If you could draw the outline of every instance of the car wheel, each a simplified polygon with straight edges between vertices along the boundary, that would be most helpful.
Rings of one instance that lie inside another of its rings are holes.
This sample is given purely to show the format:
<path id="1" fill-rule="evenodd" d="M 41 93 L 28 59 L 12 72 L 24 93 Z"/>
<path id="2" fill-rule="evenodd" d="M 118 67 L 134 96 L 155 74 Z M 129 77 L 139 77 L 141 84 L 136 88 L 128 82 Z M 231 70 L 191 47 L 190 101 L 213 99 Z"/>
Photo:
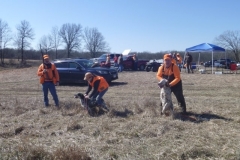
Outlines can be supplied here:
<path id="1" fill-rule="evenodd" d="M 147 72 L 149 72 L 151 68 L 147 66 L 146 69 Z"/>
<path id="2" fill-rule="evenodd" d="M 139 70 L 142 71 L 144 70 L 145 66 L 144 65 L 140 65 Z"/>
<path id="3" fill-rule="evenodd" d="M 157 71 L 157 67 L 152 67 L 152 72 L 156 72 Z"/>

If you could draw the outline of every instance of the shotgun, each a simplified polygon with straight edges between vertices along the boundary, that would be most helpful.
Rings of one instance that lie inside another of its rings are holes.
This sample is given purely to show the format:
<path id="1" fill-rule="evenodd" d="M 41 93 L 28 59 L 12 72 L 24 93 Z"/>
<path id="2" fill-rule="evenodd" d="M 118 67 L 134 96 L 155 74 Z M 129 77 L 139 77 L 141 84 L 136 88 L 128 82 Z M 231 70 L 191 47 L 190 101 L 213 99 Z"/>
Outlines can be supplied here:
<path id="1" fill-rule="evenodd" d="M 41 43 L 40 45 L 40 49 L 42 56 L 43 65 L 43 69 L 45 69 L 46 68 L 47 69 L 45 66 L 44 61 L 43 53 L 41 47 Z M 47 80 L 48 79 L 49 79 L 48 73 L 46 72 L 45 72 Z"/>

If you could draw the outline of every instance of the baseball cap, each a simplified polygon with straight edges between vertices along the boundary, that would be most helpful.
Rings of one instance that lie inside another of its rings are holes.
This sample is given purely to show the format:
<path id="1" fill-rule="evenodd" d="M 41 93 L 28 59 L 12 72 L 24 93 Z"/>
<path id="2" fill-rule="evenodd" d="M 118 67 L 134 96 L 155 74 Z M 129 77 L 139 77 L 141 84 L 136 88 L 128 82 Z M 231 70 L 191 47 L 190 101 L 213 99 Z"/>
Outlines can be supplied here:
<path id="1" fill-rule="evenodd" d="M 92 73 L 88 72 L 85 74 L 84 80 L 88 80 L 89 79 L 93 76 Z"/>
<path id="2" fill-rule="evenodd" d="M 172 59 L 172 56 L 168 54 L 165 54 L 163 58 L 164 60 L 167 59 Z"/>
<path id="3" fill-rule="evenodd" d="M 44 59 L 49 59 L 49 56 L 48 55 L 44 55 L 43 58 Z"/>

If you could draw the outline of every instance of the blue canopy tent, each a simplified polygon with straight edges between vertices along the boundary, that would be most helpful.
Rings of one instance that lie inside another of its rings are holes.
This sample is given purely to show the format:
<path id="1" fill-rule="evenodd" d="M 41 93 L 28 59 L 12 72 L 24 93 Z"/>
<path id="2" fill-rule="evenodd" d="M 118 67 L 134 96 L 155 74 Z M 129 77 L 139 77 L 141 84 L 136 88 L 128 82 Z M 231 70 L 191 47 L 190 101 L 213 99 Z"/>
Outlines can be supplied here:
<path id="1" fill-rule="evenodd" d="M 214 51 L 219 52 L 225 52 L 225 57 L 226 59 L 226 54 L 225 49 L 215 45 L 208 43 L 203 43 L 198 45 L 188 48 L 187 47 L 185 51 L 188 52 L 212 52 L 212 75 L 213 73 L 213 53 Z"/>

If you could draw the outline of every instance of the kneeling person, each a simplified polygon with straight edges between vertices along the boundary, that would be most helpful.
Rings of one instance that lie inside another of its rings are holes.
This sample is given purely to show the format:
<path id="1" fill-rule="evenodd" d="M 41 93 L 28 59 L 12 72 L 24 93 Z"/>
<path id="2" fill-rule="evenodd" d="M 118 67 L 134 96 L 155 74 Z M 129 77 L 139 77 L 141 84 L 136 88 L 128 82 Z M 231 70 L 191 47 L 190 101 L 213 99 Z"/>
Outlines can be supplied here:
<path id="1" fill-rule="evenodd" d="M 87 98 L 96 99 L 97 104 L 106 110 L 109 111 L 109 110 L 105 104 L 102 98 L 107 91 L 108 91 L 108 87 L 109 87 L 108 83 L 103 77 L 95 75 L 90 72 L 87 72 L 85 75 L 84 80 L 88 81 L 88 88 L 84 96 Z M 90 95 L 88 95 L 89 93 L 92 89 L 94 89 L 93 90 Z"/>

